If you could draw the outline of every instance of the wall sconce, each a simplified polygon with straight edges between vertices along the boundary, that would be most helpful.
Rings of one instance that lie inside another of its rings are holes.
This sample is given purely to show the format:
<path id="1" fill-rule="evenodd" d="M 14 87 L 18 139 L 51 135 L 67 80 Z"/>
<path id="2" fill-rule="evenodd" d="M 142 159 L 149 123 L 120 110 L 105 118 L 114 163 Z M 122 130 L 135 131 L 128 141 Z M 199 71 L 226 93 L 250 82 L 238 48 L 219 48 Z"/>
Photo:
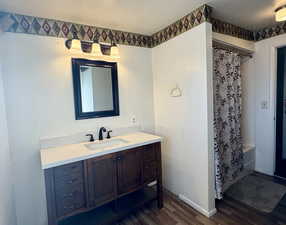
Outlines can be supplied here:
<path id="1" fill-rule="evenodd" d="M 91 54 L 97 56 L 109 56 L 112 58 L 120 58 L 118 46 L 114 43 L 113 43 L 110 45 L 96 42 L 83 41 L 76 39 L 67 39 L 65 43 L 66 48 L 67 48 L 70 50 L 80 53 L 86 53 Z"/>

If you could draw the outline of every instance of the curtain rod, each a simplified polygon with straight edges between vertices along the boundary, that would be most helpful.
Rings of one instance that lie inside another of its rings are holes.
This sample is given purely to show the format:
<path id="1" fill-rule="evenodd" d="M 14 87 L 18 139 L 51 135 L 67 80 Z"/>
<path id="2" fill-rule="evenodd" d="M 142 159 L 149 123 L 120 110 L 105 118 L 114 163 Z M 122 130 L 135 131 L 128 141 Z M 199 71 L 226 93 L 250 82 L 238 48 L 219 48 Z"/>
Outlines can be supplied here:
<path id="1" fill-rule="evenodd" d="M 215 40 L 213 40 L 213 48 L 222 49 L 228 51 L 237 53 L 241 56 L 246 56 L 252 58 L 253 51 L 245 49 L 238 47 L 235 46 L 221 41 Z"/>

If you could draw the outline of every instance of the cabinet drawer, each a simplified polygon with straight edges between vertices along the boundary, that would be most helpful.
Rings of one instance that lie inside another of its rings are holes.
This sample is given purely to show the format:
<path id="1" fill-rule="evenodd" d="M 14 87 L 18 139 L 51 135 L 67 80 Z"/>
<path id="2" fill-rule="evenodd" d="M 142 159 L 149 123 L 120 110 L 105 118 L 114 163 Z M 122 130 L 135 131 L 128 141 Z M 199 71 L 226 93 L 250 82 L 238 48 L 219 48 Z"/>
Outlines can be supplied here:
<path id="1" fill-rule="evenodd" d="M 81 208 L 85 207 L 85 197 L 84 186 L 82 182 L 81 184 L 67 185 L 62 186 L 57 190 L 56 191 L 56 195 L 57 215 L 60 217 L 73 212 L 74 211 Z"/>
<path id="2" fill-rule="evenodd" d="M 83 171 L 83 162 L 81 161 L 79 162 L 71 163 L 69 164 L 57 167 L 54 169 L 55 177 L 55 179 L 59 179 L 63 177 L 69 176 L 75 173 L 82 173 Z"/>
<path id="3" fill-rule="evenodd" d="M 64 189 L 69 186 L 73 186 L 83 183 L 83 178 L 82 174 L 78 173 L 79 174 L 74 174 L 70 176 L 63 177 L 60 179 L 55 180 L 55 187 L 57 191 L 60 190 Z"/>
<path id="4" fill-rule="evenodd" d="M 75 179 L 70 182 L 61 182 L 55 183 L 55 190 L 57 194 L 62 195 L 68 194 L 72 192 L 81 189 L 79 190 L 83 190 L 83 187 L 84 185 L 82 180 L 77 180 Z M 71 183 L 72 182 L 74 183 Z"/>
<path id="5" fill-rule="evenodd" d="M 143 158 L 144 162 L 153 161 L 157 160 L 156 153 L 156 149 L 154 145 L 155 144 L 153 144 L 145 146 L 144 150 L 143 151 Z"/>
<path id="6" fill-rule="evenodd" d="M 151 162 L 146 163 L 145 161 L 143 168 L 143 179 L 144 183 L 149 182 L 151 182 L 157 179 L 157 174 L 158 176 L 157 170 L 158 172 L 157 167 L 157 162 L 155 161 Z"/>
<path id="7" fill-rule="evenodd" d="M 62 166 L 56 167 L 54 171 L 55 177 L 55 182 L 58 183 L 73 183 L 80 180 L 81 182 L 83 179 L 83 163 L 81 162 L 75 162 L 77 163 L 73 163 Z"/>

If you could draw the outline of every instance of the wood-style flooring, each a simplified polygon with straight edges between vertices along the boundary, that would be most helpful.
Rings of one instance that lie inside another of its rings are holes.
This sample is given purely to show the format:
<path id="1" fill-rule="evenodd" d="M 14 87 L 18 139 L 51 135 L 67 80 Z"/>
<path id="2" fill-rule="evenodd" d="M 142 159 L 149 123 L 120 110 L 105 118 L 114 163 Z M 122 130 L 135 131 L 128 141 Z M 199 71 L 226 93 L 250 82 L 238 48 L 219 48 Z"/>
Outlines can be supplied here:
<path id="1" fill-rule="evenodd" d="M 164 199 L 164 208 L 160 210 L 156 209 L 156 204 L 152 204 L 148 205 L 144 208 L 137 211 L 116 225 L 286 225 L 286 206 L 279 204 L 272 214 L 265 214 L 234 200 L 230 198 L 224 198 L 224 200 L 216 202 L 217 214 L 210 218 L 204 216 L 180 200 L 175 196 L 168 192 L 165 192 Z M 274 178 L 264 177 L 267 179 L 272 179 Z"/>

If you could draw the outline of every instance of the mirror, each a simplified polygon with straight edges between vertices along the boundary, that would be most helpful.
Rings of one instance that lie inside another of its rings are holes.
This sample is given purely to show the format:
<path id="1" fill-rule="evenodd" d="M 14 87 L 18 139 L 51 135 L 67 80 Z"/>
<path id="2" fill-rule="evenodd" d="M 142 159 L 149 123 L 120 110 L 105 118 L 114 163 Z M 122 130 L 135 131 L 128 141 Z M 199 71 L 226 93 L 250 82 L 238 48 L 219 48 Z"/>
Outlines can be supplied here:
<path id="1" fill-rule="evenodd" d="M 115 62 L 95 61 L 84 59 L 72 59 L 73 73 L 74 90 L 75 112 L 76 119 L 84 119 L 100 117 L 118 116 L 119 114 L 118 80 L 117 76 L 117 65 Z"/>

